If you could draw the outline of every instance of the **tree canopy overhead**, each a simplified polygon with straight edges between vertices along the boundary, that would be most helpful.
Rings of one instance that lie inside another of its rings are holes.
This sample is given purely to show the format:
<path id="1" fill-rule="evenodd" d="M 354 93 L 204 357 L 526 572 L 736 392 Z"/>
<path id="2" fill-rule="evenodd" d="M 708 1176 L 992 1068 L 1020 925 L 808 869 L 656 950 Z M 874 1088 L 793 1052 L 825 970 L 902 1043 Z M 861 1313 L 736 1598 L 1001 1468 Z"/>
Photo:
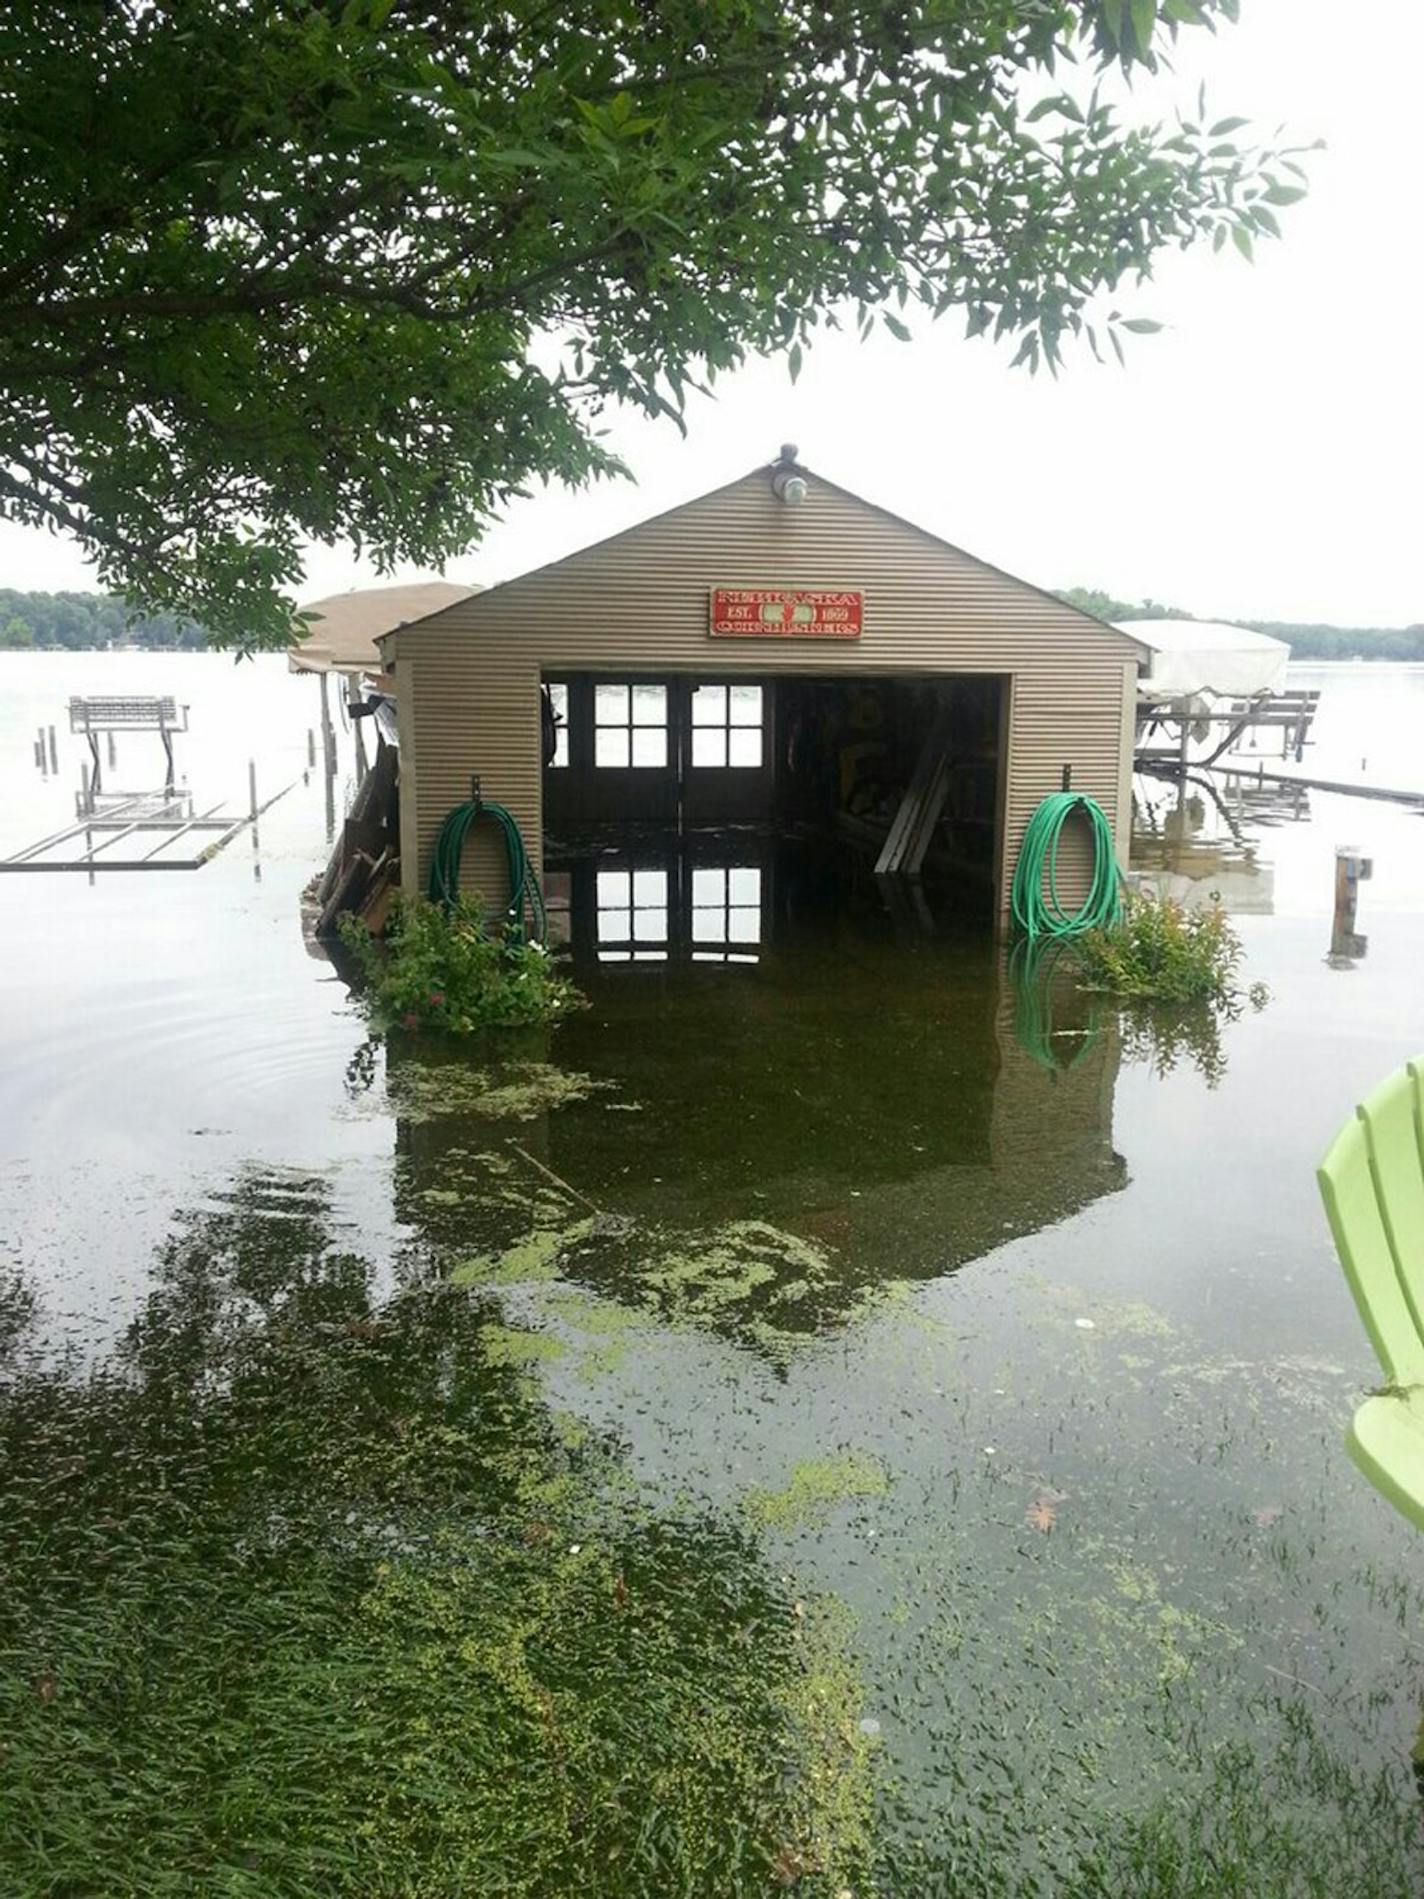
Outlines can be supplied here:
<path id="1" fill-rule="evenodd" d="M 1023 362 L 1053 366 L 1072 336 L 1097 348 L 1147 320 L 1097 310 L 1102 294 L 1141 279 L 1164 247 L 1233 241 L 1246 252 L 1301 189 L 1293 157 L 1237 148 L 1240 119 L 1129 129 L 1090 85 L 1097 64 L 1152 65 L 1180 32 L 1235 16 L 1236 0 L 632 0 L 109 0 L 19 0 L 0 14 L 0 515 L 74 535 L 135 608 L 177 608 L 242 646 L 285 643 L 303 539 L 350 541 L 382 565 L 451 559 L 533 478 L 579 482 L 615 466 L 596 430 L 599 408 L 615 400 L 676 417 L 688 392 L 753 352 L 787 352 L 793 374 L 818 323 L 848 321 L 905 335 L 907 311 L 963 312 L 969 331 L 1017 337 Z"/>

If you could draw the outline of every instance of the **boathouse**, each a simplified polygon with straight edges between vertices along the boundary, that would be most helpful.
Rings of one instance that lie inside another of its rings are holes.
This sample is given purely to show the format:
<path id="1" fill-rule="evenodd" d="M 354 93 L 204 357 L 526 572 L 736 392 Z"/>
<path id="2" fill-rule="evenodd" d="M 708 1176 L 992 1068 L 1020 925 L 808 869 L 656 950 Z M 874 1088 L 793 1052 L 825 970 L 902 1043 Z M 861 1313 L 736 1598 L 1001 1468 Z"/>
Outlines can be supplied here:
<path id="1" fill-rule="evenodd" d="M 448 811 L 478 790 L 513 813 L 537 869 L 545 863 L 547 839 L 612 841 L 660 831 L 684 836 L 726 828 L 833 839 L 879 869 L 939 874 L 1002 918 L 1022 833 L 1040 799 L 1066 785 L 1099 801 L 1126 861 L 1139 646 L 1132 638 L 817 475 L 788 448 L 770 465 L 584 550 L 395 629 L 380 641 L 399 709 L 401 878 L 408 892 L 425 889 L 435 836 Z M 502 839 L 493 825 L 471 832 L 463 883 L 495 907 L 506 893 Z M 1061 880 L 1066 896 L 1087 869 L 1087 842 L 1066 836 Z"/>

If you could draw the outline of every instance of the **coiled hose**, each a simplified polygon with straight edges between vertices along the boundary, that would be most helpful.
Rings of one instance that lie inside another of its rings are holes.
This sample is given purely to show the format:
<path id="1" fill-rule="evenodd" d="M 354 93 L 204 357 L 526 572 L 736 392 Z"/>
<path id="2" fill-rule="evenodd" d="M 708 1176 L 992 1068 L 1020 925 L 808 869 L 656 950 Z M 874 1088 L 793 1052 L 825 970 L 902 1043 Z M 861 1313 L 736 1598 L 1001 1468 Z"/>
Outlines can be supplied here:
<path id="1" fill-rule="evenodd" d="M 1014 922 L 1031 942 L 1041 937 L 1066 938 L 1091 930 L 1112 928 L 1121 915 L 1120 881 L 1110 827 L 1102 809 L 1091 797 L 1075 792 L 1059 792 L 1046 797 L 1032 816 L 1023 840 L 1012 884 L 1011 905 Z M 1094 863 L 1089 892 L 1077 912 L 1065 911 L 1058 889 L 1058 856 L 1064 826 L 1078 812 L 1086 819 L 1093 839 Z"/>
<path id="2" fill-rule="evenodd" d="M 462 859 L 466 838 L 472 826 L 483 817 L 498 823 L 505 841 L 510 896 L 504 920 L 506 934 L 517 939 L 547 943 L 547 916 L 542 892 L 516 820 L 505 807 L 494 801 L 475 799 L 456 806 L 444 818 L 433 847 L 428 888 L 429 899 L 448 912 L 459 898 Z"/>

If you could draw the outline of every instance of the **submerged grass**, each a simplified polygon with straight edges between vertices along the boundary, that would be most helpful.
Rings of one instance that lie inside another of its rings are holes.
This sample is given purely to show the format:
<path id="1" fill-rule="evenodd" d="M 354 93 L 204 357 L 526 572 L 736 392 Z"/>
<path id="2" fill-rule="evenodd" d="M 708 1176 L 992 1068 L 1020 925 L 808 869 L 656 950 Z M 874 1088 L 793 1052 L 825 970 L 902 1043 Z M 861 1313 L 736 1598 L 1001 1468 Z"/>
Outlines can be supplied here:
<path id="1" fill-rule="evenodd" d="M 382 1303 L 365 1262 L 329 1248 L 322 1223 L 237 1191 L 226 1213 L 195 1215 L 166 1249 L 143 1312 L 116 1356 L 84 1377 L 26 1362 L 35 1304 L 15 1285 L 0 1307 L 7 1376 L 0 1404 L 0 1749 L 0 1890 L 27 1896 L 231 1894 L 236 1899 L 455 1899 L 467 1895 L 844 1899 L 1406 1899 L 1424 1868 L 1408 1770 L 1365 1771 L 1301 1693 L 1238 1690 L 1231 1724 L 1203 1703 L 1250 1660 L 1127 1543 L 1100 1543 L 1073 1529 L 1074 1498 L 1052 1540 L 1023 1527 L 1021 1495 L 1005 1505 L 1006 1533 L 1030 1544 L 1002 1614 L 992 1520 L 975 1516 L 970 1549 L 924 1550 L 873 1695 L 861 1671 L 865 1632 L 770 1561 L 761 1541 L 824 1532 L 839 1505 L 886 1491 L 886 1464 L 862 1448 L 803 1461 L 735 1513 L 641 1504 L 619 1444 L 543 1403 L 533 1370 L 553 1341 L 507 1322 L 496 1300 L 416 1270 Z M 617 1345 L 654 1313 L 564 1288 L 544 1295 L 557 1322 Z M 677 1270 L 649 1296 L 686 1284 L 702 1299 L 707 1274 Z M 781 1241 L 761 1226 L 743 1238 L 782 1257 Z M 1131 1310 L 1128 1335 L 1155 1332 Z"/>
<path id="2" fill-rule="evenodd" d="M 0 1407 L 0 1559 L 7 1581 L 0 1617 L 0 1889 L 18 1894 L 335 1895 L 768 1893 L 788 1868 L 807 1894 L 868 1891 L 870 1778 L 851 1715 L 861 1696 L 841 1633 L 802 1608 L 738 1523 L 706 1512 L 656 1519 L 634 1503 L 617 1446 L 549 1414 L 526 1376 L 528 1335 L 500 1322 L 495 1306 L 438 1283 L 420 1283 L 378 1306 L 366 1266 L 289 1230 L 273 1256 L 274 1220 L 198 1217 L 167 1250 L 153 1295 L 115 1362 L 82 1379 L 20 1366 Z"/>

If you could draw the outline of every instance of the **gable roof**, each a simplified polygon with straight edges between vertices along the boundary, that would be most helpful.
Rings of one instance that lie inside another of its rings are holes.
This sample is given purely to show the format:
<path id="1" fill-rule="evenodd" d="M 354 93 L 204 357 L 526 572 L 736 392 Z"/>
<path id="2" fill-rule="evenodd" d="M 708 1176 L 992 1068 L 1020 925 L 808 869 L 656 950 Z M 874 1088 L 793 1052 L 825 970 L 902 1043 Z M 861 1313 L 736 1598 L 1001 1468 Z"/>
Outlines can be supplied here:
<path id="1" fill-rule="evenodd" d="M 322 598 L 299 609 L 302 614 L 314 617 L 305 637 L 295 638 L 289 650 L 289 669 L 296 672 L 367 672 L 380 670 L 383 662 L 377 642 L 408 622 L 424 619 L 470 596 L 475 589 L 453 583 L 431 582 L 353 589 Z"/>
<path id="2" fill-rule="evenodd" d="M 1149 649 L 1129 633 L 1027 581 L 972 554 L 930 530 L 834 482 L 798 461 L 761 464 L 739 477 L 647 517 L 615 533 L 479 591 L 474 607 L 476 619 L 486 610 L 497 612 L 511 591 L 540 579 L 549 580 L 566 572 L 576 578 L 582 564 L 624 548 L 634 549 L 640 538 L 683 515 L 689 515 L 751 484 L 768 485 L 772 473 L 779 470 L 802 475 L 811 486 L 810 506 L 818 490 L 834 494 L 854 508 L 898 527 L 923 543 L 980 572 L 1051 605 L 1056 613 L 1101 635 L 1106 644 L 1127 656 L 1145 660 Z M 442 607 L 409 624 L 431 629 L 445 615 Z M 395 627 L 376 637 L 384 650 L 384 642 L 401 628 Z"/>

